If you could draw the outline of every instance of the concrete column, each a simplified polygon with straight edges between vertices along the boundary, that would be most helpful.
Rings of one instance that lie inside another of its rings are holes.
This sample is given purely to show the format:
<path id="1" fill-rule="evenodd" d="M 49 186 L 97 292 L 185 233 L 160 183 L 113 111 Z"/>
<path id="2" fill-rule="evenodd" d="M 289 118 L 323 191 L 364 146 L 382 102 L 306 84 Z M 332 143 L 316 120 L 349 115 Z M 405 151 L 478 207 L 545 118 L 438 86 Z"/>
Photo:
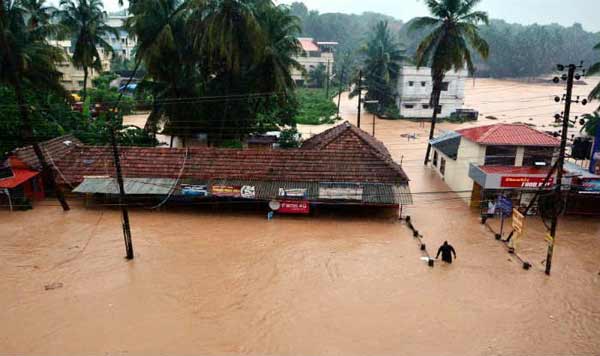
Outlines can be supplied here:
<path id="1" fill-rule="evenodd" d="M 521 147 L 523 146 L 517 148 L 515 163 L 515 166 L 520 167 L 524 166 L 523 165 L 524 155 L 525 151 L 525 147 Z"/>

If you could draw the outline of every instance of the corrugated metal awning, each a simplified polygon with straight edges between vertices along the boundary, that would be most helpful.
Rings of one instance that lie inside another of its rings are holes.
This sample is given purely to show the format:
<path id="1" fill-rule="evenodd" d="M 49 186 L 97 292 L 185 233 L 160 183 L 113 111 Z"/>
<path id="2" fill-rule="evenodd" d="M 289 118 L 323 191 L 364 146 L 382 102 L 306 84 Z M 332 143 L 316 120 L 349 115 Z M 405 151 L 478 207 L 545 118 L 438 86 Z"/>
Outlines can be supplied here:
<path id="1" fill-rule="evenodd" d="M 124 178 L 124 183 L 125 193 L 129 195 L 167 195 L 174 187 L 176 183 L 176 179 L 164 178 Z M 117 182 L 115 178 L 105 177 L 86 177 L 82 183 L 73 190 L 73 192 L 80 193 L 118 194 L 119 192 Z"/>

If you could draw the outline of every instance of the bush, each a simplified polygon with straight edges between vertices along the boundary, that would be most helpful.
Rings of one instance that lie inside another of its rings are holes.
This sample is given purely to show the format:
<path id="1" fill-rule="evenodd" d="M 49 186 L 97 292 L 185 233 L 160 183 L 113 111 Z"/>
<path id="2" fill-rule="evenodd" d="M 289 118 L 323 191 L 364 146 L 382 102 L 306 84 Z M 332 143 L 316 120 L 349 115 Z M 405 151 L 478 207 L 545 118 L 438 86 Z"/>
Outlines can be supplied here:
<path id="1" fill-rule="evenodd" d="M 294 126 L 294 128 L 286 129 L 281 131 L 278 144 L 282 148 L 297 148 L 301 146 L 301 142 L 300 141 L 301 135 Z"/>
<path id="2" fill-rule="evenodd" d="M 326 97 L 326 91 L 322 89 L 298 89 L 296 93 L 299 106 L 298 112 L 294 119 L 297 124 L 305 124 L 312 125 L 329 124 L 334 123 L 337 119 L 332 118 L 337 112 L 337 106 L 330 98 Z"/>

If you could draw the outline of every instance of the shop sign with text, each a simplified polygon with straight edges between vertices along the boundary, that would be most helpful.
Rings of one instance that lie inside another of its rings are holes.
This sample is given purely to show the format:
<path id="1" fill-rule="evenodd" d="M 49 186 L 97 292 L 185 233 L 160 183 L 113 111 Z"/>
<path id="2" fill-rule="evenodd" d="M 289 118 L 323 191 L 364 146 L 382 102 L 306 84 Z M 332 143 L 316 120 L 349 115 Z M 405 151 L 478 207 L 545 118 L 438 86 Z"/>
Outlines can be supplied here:
<path id="1" fill-rule="evenodd" d="M 546 177 L 538 177 L 516 176 L 503 176 L 501 179 L 501 187 L 506 188 L 538 188 L 543 186 Z M 554 179 L 552 176 L 548 181 L 546 186 L 550 186 L 554 184 Z"/>
<path id="2" fill-rule="evenodd" d="M 212 195 L 220 197 L 240 197 L 248 199 L 252 199 L 256 197 L 256 191 L 255 186 L 250 186 L 228 185 L 212 185 Z"/>
<path id="3" fill-rule="evenodd" d="M 280 202 L 280 207 L 278 210 L 279 213 L 290 214 L 308 214 L 310 210 L 310 205 L 308 201 L 302 201 L 286 200 Z"/>

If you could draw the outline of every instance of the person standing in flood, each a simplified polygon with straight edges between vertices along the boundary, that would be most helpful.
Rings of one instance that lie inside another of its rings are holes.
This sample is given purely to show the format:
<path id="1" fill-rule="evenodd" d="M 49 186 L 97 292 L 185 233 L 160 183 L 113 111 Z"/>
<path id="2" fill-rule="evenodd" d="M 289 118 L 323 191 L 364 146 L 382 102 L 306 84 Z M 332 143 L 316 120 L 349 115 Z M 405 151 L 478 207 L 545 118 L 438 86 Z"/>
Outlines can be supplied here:
<path id="1" fill-rule="evenodd" d="M 442 260 L 447 263 L 452 263 L 454 257 L 455 260 L 456 258 L 456 254 L 455 250 L 452 245 L 449 244 L 446 240 L 443 245 L 439 247 L 436 257 L 437 260 L 439 257 L 441 253 L 442 257 Z"/>

